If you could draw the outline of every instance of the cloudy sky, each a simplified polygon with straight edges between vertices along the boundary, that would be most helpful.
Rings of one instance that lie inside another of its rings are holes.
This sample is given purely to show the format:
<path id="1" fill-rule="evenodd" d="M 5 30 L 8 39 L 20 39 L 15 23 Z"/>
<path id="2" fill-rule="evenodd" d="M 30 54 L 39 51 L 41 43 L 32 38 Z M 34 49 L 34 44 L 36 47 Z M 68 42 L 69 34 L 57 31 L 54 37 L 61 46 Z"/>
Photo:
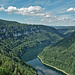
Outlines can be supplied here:
<path id="1" fill-rule="evenodd" d="M 22 23 L 33 24 L 38 24 L 57 26 L 75 26 L 75 0 L 0 0 L 0 19 L 15 21 Z"/>

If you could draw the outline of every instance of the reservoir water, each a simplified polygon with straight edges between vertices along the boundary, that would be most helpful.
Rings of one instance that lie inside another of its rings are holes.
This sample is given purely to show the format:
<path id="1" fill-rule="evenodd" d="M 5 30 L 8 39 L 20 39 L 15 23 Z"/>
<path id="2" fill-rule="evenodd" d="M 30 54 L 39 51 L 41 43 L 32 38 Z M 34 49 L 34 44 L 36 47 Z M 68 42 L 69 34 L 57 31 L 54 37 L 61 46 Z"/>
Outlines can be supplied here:
<path id="1" fill-rule="evenodd" d="M 46 67 L 46 66 L 42 64 L 40 60 L 37 58 L 32 60 L 31 60 L 27 62 L 29 64 L 33 66 L 34 68 L 35 66 L 35 68 L 38 72 L 38 74 L 43 75 L 66 75 L 64 74 L 63 74 L 52 69 Z"/>

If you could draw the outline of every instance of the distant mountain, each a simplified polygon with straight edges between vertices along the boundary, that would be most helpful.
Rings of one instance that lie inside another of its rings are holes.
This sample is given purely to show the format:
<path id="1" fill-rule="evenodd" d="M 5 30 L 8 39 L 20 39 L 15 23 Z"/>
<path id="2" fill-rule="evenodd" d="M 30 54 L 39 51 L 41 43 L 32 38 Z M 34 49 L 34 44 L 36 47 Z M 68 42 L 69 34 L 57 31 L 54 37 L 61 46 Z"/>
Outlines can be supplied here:
<path id="1" fill-rule="evenodd" d="M 73 31 L 74 33 L 75 27 L 75 26 L 55 26 L 57 27 L 53 27 L 55 28 L 61 33 L 65 35 L 65 36 L 69 36 Z"/>
<path id="2" fill-rule="evenodd" d="M 64 35 L 58 32 L 55 28 L 41 25 L 35 25 L 21 24 L 17 22 L 11 21 L 0 20 L 0 38 L 1 42 L 0 43 L 3 44 L 4 42 L 4 45 L 1 45 L 0 48 L 1 48 L 6 51 L 10 53 L 11 55 L 21 57 L 23 54 L 24 53 L 30 49 L 35 47 L 39 47 L 40 45 L 44 46 L 42 45 L 46 46 L 50 44 L 58 41 L 62 39 L 63 39 Z M 4 48 L 6 47 L 9 49 Z"/>
<path id="3" fill-rule="evenodd" d="M 39 55 L 39 56 L 44 62 L 48 64 L 56 67 L 65 71 L 71 75 L 75 75 L 75 32 L 73 32 L 70 36 L 60 41 L 45 48 Z"/>

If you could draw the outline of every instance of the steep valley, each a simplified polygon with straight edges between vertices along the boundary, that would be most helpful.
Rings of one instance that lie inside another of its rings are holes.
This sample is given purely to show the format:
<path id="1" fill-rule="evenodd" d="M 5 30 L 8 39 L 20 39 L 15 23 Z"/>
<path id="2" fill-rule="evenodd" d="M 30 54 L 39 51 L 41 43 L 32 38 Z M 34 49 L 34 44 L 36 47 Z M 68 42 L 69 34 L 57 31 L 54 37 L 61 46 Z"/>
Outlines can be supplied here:
<path id="1" fill-rule="evenodd" d="M 36 57 L 44 48 L 45 47 L 60 40 L 64 38 L 64 35 L 58 32 L 55 28 L 42 25 L 34 25 L 22 24 L 17 22 L 11 21 L 0 20 L 0 59 L 1 57 L 0 62 L 0 73 L 3 74 L 3 73 L 8 74 L 12 74 L 17 75 L 15 74 L 22 75 L 26 74 L 29 75 L 38 75 L 36 70 L 31 66 L 22 61 L 23 59 L 21 60 L 21 57 L 24 53 L 25 55 L 26 58 L 24 58 L 25 61 L 25 59 L 27 60 L 33 59 L 33 57 L 37 58 Z M 33 54 L 32 58 L 28 57 L 28 59 L 26 59 L 27 58 L 26 55 L 27 54 L 28 56 L 27 52 L 29 53 L 33 52 Z M 8 68 L 8 69 L 6 68 L 7 66 Z M 21 71 L 19 70 L 22 69 Z"/>
<path id="2" fill-rule="evenodd" d="M 75 30 L 71 35 L 62 40 L 58 41 L 58 42 L 46 47 L 47 48 L 43 48 L 45 49 L 37 56 L 41 59 L 42 62 L 50 66 L 54 67 L 54 68 L 64 72 L 65 74 L 67 71 L 68 74 L 66 75 L 75 75 Z"/>

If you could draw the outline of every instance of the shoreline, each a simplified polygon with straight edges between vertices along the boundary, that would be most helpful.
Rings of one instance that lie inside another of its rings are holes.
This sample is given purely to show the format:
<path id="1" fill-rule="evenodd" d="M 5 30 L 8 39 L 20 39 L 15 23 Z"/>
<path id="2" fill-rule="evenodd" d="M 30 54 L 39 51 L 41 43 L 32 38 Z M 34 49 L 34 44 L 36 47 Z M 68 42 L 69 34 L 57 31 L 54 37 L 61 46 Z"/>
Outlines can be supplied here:
<path id="1" fill-rule="evenodd" d="M 44 63 L 40 57 L 38 56 L 37 56 L 43 64 L 51 67 L 57 70 L 62 72 L 67 75 L 71 75 L 67 73 L 63 70 L 57 68 L 57 67 Z"/>

